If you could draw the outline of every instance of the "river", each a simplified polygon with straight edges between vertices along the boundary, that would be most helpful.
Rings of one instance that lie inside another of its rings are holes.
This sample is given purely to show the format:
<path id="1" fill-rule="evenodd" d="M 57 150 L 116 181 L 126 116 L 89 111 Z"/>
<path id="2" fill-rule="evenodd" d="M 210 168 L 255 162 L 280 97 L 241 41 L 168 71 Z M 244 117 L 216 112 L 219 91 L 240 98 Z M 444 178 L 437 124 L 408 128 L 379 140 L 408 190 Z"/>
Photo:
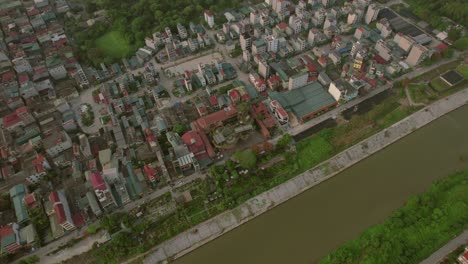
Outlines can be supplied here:
<path id="1" fill-rule="evenodd" d="M 410 196 L 423 192 L 433 181 L 449 175 L 455 171 L 468 167 L 468 105 L 446 115 L 323 183 L 307 191 L 230 232 L 175 261 L 178 264 L 264 264 L 315 263 L 328 253 L 342 244 L 356 237 L 369 226 L 380 223 L 395 210 L 403 205 Z"/>

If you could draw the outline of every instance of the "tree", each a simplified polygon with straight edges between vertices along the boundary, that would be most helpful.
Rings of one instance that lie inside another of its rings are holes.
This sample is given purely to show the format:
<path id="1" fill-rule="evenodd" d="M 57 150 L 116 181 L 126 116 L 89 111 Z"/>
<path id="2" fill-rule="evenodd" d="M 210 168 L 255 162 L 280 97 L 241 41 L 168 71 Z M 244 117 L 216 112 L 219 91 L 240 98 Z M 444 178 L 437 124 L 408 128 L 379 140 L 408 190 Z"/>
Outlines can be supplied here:
<path id="1" fill-rule="evenodd" d="M 255 154 L 251 149 L 248 149 L 244 151 L 236 151 L 233 156 L 233 157 L 240 165 L 242 167 L 246 169 L 250 169 L 254 167 L 255 166 L 257 162 L 257 158 Z"/>
<path id="2" fill-rule="evenodd" d="M 176 133 L 180 135 L 183 135 L 181 134 L 185 133 L 186 129 L 186 126 L 183 124 L 178 123 L 174 125 L 173 130 Z"/>
<path id="3" fill-rule="evenodd" d="M 454 27 L 453 27 L 449 30 L 448 34 L 448 38 L 453 41 L 458 40 L 461 36 L 461 31 L 457 29 Z"/>
<path id="4" fill-rule="evenodd" d="M 278 140 L 277 145 L 277 146 L 279 149 L 283 149 L 290 145 L 292 141 L 292 139 L 291 135 L 287 134 L 285 134 Z"/>

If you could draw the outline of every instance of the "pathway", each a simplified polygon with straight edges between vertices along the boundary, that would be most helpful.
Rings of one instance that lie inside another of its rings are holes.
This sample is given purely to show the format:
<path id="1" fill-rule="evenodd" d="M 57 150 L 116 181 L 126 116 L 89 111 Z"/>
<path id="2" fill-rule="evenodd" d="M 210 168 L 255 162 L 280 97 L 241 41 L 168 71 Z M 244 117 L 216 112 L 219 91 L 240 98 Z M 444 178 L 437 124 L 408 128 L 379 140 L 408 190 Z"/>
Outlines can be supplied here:
<path id="1" fill-rule="evenodd" d="M 434 253 L 426 259 L 419 264 L 436 264 L 438 263 L 450 253 L 458 247 L 465 244 L 468 244 L 468 230 L 465 230 L 463 233 L 456 237 Z"/>

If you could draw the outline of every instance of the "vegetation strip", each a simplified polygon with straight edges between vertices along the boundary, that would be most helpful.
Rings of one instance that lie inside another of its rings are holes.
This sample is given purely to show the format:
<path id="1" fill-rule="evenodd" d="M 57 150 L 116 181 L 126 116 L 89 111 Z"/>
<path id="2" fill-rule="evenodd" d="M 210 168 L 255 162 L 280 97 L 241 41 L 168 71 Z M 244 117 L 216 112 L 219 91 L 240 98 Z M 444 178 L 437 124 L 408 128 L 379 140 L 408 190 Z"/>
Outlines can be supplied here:
<path id="1" fill-rule="evenodd" d="M 449 241 L 468 227 L 468 170 L 465 170 L 435 183 L 424 193 L 408 200 L 405 206 L 393 213 L 384 223 L 371 227 L 361 234 L 358 238 L 347 243 L 329 255 L 319 263 L 324 264 L 371 263 L 418 263 L 426 257 Z"/>

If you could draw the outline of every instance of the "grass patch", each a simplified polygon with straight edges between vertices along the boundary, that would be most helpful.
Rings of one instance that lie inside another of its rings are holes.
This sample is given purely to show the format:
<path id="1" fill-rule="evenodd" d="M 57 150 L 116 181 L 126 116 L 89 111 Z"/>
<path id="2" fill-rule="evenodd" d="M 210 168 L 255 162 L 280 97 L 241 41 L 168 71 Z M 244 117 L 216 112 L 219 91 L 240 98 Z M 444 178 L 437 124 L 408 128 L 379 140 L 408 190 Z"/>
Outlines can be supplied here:
<path id="1" fill-rule="evenodd" d="M 313 137 L 308 140 L 300 142 L 297 147 L 298 155 L 297 161 L 299 169 L 304 170 L 308 169 L 326 159 L 330 157 L 332 153 L 333 147 L 329 142 L 322 137 Z"/>
<path id="2" fill-rule="evenodd" d="M 423 81 L 429 81 L 439 76 L 447 71 L 456 67 L 460 64 L 459 63 L 458 61 L 455 61 L 442 65 L 435 69 L 419 76 L 415 78 L 412 80 L 410 80 L 414 82 Z"/>
<path id="3" fill-rule="evenodd" d="M 431 86 L 438 92 L 442 92 L 450 88 L 450 86 L 446 83 L 439 77 L 438 77 L 431 81 Z"/>
<path id="4" fill-rule="evenodd" d="M 409 84 L 408 87 L 410 94 L 414 102 L 422 102 L 426 100 L 427 98 L 426 88 L 427 88 L 425 84 Z"/>
<path id="5" fill-rule="evenodd" d="M 462 65 L 458 67 L 457 70 L 457 71 L 463 75 L 465 79 L 468 79 L 468 65 Z"/>
<path id="6" fill-rule="evenodd" d="M 468 219 L 468 171 L 464 171 L 444 179 L 432 185 L 427 192 L 412 198 L 401 208 L 394 213 L 383 223 L 369 228 L 356 239 L 346 243 L 321 261 L 322 264 L 363 263 L 418 263 L 459 234 L 467 227 Z"/>
<path id="7" fill-rule="evenodd" d="M 111 58 L 118 59 L 125 57 L 132 51 L 132 49 L 129 43 L 123 36 L 120 32 L 116 31 L 110 31 L 105 34 L 96 40 L 96 46 L 103 51 L 106 56 Z"/>

